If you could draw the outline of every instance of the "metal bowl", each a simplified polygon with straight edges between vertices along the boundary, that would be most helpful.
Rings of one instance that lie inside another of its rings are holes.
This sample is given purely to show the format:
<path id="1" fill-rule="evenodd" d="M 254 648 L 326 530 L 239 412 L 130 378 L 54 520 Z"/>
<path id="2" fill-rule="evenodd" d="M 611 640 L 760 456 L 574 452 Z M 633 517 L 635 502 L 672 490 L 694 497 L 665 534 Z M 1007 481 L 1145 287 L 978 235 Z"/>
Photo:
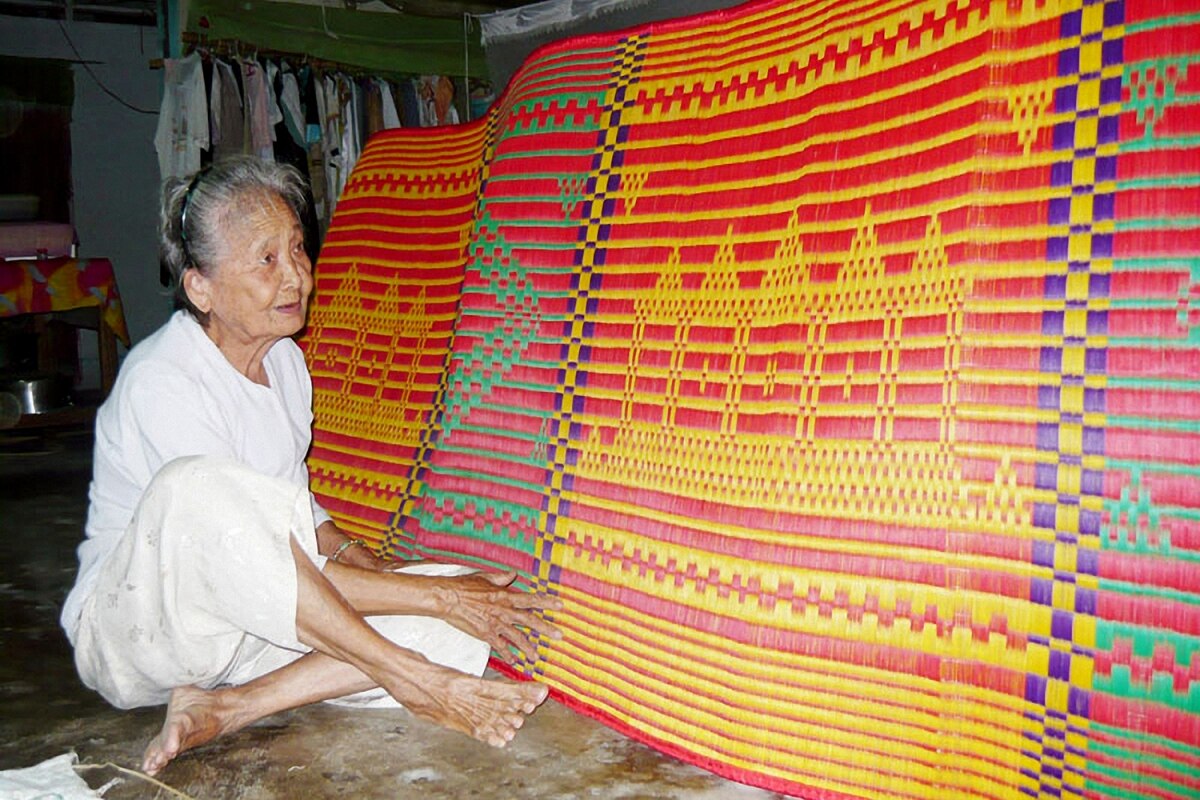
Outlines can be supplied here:
<path id="1" fill-rule="evenodd" d="M 70 406 L 70 380 L 67 376 L 52 374 L 35 374 L 8 378 L 0 380 L 0 391 L 14 396 L 23 414 L 32 415 L 56 411 Z"/>

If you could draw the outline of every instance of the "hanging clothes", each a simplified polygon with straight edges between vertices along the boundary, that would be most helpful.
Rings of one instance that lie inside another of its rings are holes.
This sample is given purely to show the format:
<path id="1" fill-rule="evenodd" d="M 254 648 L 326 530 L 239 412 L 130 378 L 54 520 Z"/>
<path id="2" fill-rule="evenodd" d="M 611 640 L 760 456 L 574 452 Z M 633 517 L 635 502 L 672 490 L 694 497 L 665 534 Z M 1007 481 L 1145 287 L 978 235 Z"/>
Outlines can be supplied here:
<path id="1" fill-rule="evenodd" d="M 323 143 L 325 156 L 328 208 L 327 213 L 332 218 L 344 180 L 343 174 L 344 162 L 342 151 L 343 129 L 342 107 L 338 97 L 338 84 L 335 74 L 326 74 L 322 80 L 319 103 L 322 107 Z"/>
<path id="2" fill-rule="evenodd" d="M 330 219 L 327 192 L 327 181 L 325 165 L 325 154 L 322 137 L 323 101 L 323 91 L 318 88 L 322 82 L 320 76 L 316 74 L 306 65 L 301 70 L 298 78 L 301 88 L 305 118 L 305 139 L 308 161 L 308 170 L 315 214 L 322 240 Z"/>
<path id="3" fill-rule="evenodd" d="M 448 76 L 438 76 L 434 89 L 434 108 L 437 125 L 445 125 L 458 124 L 460 120 L 457 109 L 454 103 L 456 96 L 456 88 L 452 78 Z"/>
<path id="4" fill-rule="evenodd" d="M 435 87 L 437 76 L 428 75 L 419 77 L 414 82 L 418 94 L 420 127 L 432 127 L 436 125 L 436 111 L 434 103 Z"/>
<path id="5" fill-rule="evenodd" d="M 193 53 L 182 59 L 164 59 L 164 92 L 154 141 L 162 178 L 181 177 L 193 173 L 201 167 L 201 151 L 209 147 L 209 110 L 200 53 Z"/>
<path id="6" fill-rule="evenodd" d="M 268 104 L 266 78 L 264 70 L 255 60 L 242 60 L 240 64 L 242 73 L 246 122 L 247 144 L 247 152 L 254 154 L 266 160 L 273 160 L 273 125 Z"/>
<path id="7" fill-rule="evenodd" d="M 455 85 L 449 77 L 432 75 L 393 83 L 381 77 L 315 69 L 307 63 L 297 69 L 281 58 L 212 58 L 206 49 L 177 60 L 165 59 L 166 84 L 155 143 L 164 177 L 192 174 L 207 162 L 242 153 L 293 165 L 308 178 L 312 202 L 312 220 L 304 220 L 318 242 L 330 222 L 337 202 L 368 138 L 380 131 L 403 126 L 453 124 L 459 120 L 454 101 Z"/>
<path id="8" fill-rule="evenodd" d="M 221 138 L 221 124 L 220 113 L 222 77 L 217 68 L 214 61 L 205 53 L 201 52 L 201 62 L 205 82 L 208 107 L 208 117 L 210 149 L 214 149 Z"/>
<path id="9" fill-rule="evenodd" d="M 457 89 L 451 77 L 440 75 L 425 75 L 414 81 L 419 103 L 420 127 L 431 127 L 459 123 L 459 115 L 455 103 Z"/>
<path id="10" fill-rule="evenodd" d="M 303 174 L 307 175 L 307 149 L 298 131 L 293 134 L 292 129 L 294 123 L 289 123 L 289 114 L 281 114 L 279 120 L 273 127 L 274 140 L 273 155 L 275 161 L 291 165 Z M 282 88 L 283 74 L 277 71 L 275 74 L 273 87 L 277 93 Z M 302 113 L 298 105 L 298 85 L 296 91 L 297 106 L 295 110 L 297 114 Z"/>
<path id="11" fill-rule="evenodd" d="M 384 129 L 383 114 L 382 94 L 376 82 L 370 79 L 361 80 L 357 85 L 361 92 L 363 100 L 365 124 L 364 137 L 367 138 Z"/>
<path id="12" fill-rule="evenodd" d="M 409 127 L 422 127 L 421 103 L 419 93 L 419 81 L 414 79 L 401 81 L 398 87 L 402 123 Z"/>
<path id="13" fill-rule="evenodd" d="M 222 59 L 216 59 L 213 64 L 213 80 L 210 98 L 210 118 L 212 122 L 212 141 L 213 159 L 244 153 L 244 120 L 242 96 L 239 86 L 239 79 L 232 65 Z"/>
<path id="14" fill-rule="evenodd" d="M 283 114 L 283 120 L 289 134 L 296 145 L 302 148 L 306 147 L 305 120 L 298 77 L 284 61 L 278 84 L 279 104 Z"/>
<path id="15" fill-rule="evenodd" d="M 343 123 L 341 148 L 344 168 L 337 195 L 340 196 L 351 171 L 360 154 L 363 140 L 363 115 L 362 96 L 357 83 L 347 75 L 339 73 L 337 82 L 339 101 L 341 105 Z"/>
<path id="16" fill-rule="evenodd" d="M 398 128 L 402 126 L 401 119 L 395 102 L 393 96 L 391 85 L 388 81 L 376 78 L 376 82 L 379 87 L 382 107 L 383 125 L 385 129 Z"/>
<path id="17" fill-rule="evenodd" d="M 278 69 L 267 68 L 267 75 L 273 79 L 270 85 L 272 95 L 278 97 L 279 120 L 274 126 L 274 161 L 291 166 L 306 178 L 307 183 L 312 183 L 308 162 L 308 150 L 300 130 L 303 124 L 303 112 L 301 105 L 298 81 L 286 63 L 281 63 Z M 305 232 L 305 242 L 313 246 L 320 241 L 321 226 L 314 203 L 308 203 L 300 220 Z M 313 251 L 309 253 L 311 259 L 317 253 Z"/>
<path id="18" fill-rule="evenodd" d="M 280 71 L 279 65 L 272 61 L 266 61 L 262 65 L 266 72 L 265 83 L 268 108 L 268 121 L 272 129 L 272 143 L 278 139 L 274 128 L 284 119 L 279 102 L 277 81 Z"/>

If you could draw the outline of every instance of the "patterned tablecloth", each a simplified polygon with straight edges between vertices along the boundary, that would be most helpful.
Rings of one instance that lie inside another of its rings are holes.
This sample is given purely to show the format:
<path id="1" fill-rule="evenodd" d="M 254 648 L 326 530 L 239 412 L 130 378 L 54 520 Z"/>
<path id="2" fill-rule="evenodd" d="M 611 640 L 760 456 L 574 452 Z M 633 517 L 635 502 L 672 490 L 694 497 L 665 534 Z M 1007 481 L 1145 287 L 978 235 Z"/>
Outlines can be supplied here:
<path id="1" fill-rule="evenodd" d="M 43 313 L 89 307 L 100 307 L 102 319 L 112 333 L 127 346 L 131 345 L 119 292 L 111 262 L 102 258 L 83 259 L 58 258 L 50 259 L 7 261 L 0 263 L 0 317 L 31 313 Z"/>

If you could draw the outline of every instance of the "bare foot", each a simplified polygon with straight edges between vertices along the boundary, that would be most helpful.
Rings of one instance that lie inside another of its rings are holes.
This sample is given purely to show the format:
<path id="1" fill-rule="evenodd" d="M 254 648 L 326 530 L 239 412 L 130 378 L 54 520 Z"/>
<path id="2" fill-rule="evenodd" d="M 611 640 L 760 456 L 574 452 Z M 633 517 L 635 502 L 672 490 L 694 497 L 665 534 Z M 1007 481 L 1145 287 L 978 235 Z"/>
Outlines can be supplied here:
<path id="1" fill-rule="evenodd" d="M 203 744 L 232 729 L 231 720 L 222 711 L 219 692 L 203 690 L 195 687 L 182 687 L 174 689 L 169 700 L 162 730 L 148 745 L 143 756 L 142 771 L 153 777 L 173 759 L 183 752 Z"/>
<path id="2" fill-rule="evenodd" d="M 525 720 L 547 697 L 548 689 L 541 684 L 503 680 L 485 680 L 450 670 L 443 670 L 445 680 L 425 683 L 420 692 L 397 692 L 393 696 L 414 714 L 447 728 L 461 732 L 495 747 L 504 747 L 522 726 Z"/>

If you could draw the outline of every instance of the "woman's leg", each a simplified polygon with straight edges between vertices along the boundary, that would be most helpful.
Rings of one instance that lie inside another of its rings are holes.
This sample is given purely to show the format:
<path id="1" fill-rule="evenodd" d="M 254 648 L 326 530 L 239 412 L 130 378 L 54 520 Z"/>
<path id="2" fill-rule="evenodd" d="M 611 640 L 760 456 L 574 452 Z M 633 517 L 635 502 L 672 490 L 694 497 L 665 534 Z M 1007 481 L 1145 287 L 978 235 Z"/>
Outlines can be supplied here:
<path id="1" fill-rule="evenodd" d="M 341 685 L 351 692 L 371 688 L 373 684 L 357 669 L 319 653 L 310 653 L 279 669 L 243 685 L 206 690 L 196 687 L 179 687 L 171 693 L 162 729 L 146 748 L 141 769 L 148 774 L 155 775 L 176 756 L 222 735 L 234 732 L 258 720 L 275 713 L 326 699 L 326 693 Z"/>
<path id="2" fill-rule="evenodd" d="M 484 680 L 433 664 L 414 652 L 395 646 L 369 626 L 320 572 L 296 543 L 291 543 L 298 584 L 296 621 L 299 640 L 318 651 L 241 686 L 206 690 L 193 687 L 178 688 L 171 695 L 163 728 L 146 749 L 142 769 L 153 776 L 178 754 L 280 711 L 381 686 L 415 715 L 499 747 L 507 743 L 548 693 L 544 685 L 497 680 Z"/>

